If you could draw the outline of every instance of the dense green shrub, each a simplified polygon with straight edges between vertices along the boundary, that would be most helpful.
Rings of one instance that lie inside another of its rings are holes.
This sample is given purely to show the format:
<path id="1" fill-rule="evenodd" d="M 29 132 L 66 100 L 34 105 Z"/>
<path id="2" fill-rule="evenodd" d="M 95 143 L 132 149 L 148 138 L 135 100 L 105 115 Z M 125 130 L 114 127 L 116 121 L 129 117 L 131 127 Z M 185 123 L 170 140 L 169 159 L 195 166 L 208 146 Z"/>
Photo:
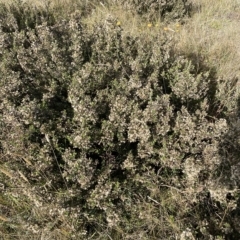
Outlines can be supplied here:
<path id="1" fill-rule="evenodd" d="M 237 228 L 231 220 L 231 213 L 238 220 L 237 194 L 234 190 L 238 183 L 230 176 L 226 179 L 231 186 L 218 181 L 223 170 L 224 160 L 223 153 L 229 143 L 225 140 L 232 137 L 227 111 L 216 94 L 218 88 L 217 81 L 211 71 L 197 72 L 193 64 L 186 57 L 176 55 L 172 50 L 173 44 L 165 34 L 156 35 L 151 38 L 127 36 L 123 34 L 115 19 L 110 16 L 105 21 L 96 24 L 93 30 L 88 30 L 82 23 L 78 14 L 71 15 L 68 20 L 54 23 L 43 16 L 40 22 L 35 22 L 32 26 L 15 24 L 19 16 L 9 12 L 1 15 L 0 64 L 1 81 L 0 85 L 1 137 L 1 164 L 10 171 L 0 176 L 5 188 L 4 199 L 14 199 L 18 197 L 27 206 L 17 208 L 18 204 L 14 205 L 15 209 L 8 213 L 12 222 L 8 227 L 8 233 L 22 239 L 25 231 L 30 237 L 51 235 L 53 239 L 70 238 L 75 239 L 100 238 L 107 239 L 108 235 L 115 239 L 179 239 L 189 229 L 191 234 L 200 239 L 206 239 L 210 236 L 224 236 L 238 233 Z M 227 194 L 235 200 L 228 204 Z M 221 114 L 218 114 L 219 109 L 223 109 Z M 237 154 L 232 157 L 237 160 Z M 235 146 L 239 146 L 236 139 Z"/>
<path id="2" fill-rule="evenodd" d="M 52 12 L 48 11 L 44 8 L 42 7 L 34 8 L 30 5 L 26 3 L 22 3 L 21 1 L 15 1 L 13 4 L 7 5 L 3 3 L 0 3 L 1 19 L 1 27 L 3 31 L 6 31 L 11 32 L 19 30 L 19 31 L 24 30 L 28 28 L 34 29 L 36 26 L 41 24 L 43 20 L 46 21 L 50 25 L 54 23 L 54 17 Z M 11 14 L 8 13 L 11 12 Z"/>
<path id="3" fill-rule="evenodd" d="M 130 9 L 143 17 L 145 17 L 149 20 L 155 20 L 159 19 L 167 21 L 172 20 L 177 20 L 181 19 L 186 16 L 190 16 L 189 15 L 191 8 L 191 3 L 187 0 L 170 0 L 166 1 L 158 0 L 148 0 L 144 1 L 138 0 L 132 0 L 128 1 L 120 0 L 115 0 L 116 3 L 124 5 L 126 9 Z"/>

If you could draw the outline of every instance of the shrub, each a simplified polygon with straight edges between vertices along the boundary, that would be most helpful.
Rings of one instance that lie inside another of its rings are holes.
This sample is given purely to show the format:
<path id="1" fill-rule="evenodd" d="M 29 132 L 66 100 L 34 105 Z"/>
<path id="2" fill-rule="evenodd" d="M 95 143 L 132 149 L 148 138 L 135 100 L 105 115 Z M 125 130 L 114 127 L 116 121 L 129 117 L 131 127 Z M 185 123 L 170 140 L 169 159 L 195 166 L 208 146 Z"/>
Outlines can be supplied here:
<path id="1" fill-rule="evenodd" d="M 77 13 L 70 16 L 68 21 L 50 22 L 44 17 L 31 28 L 26 25 L 19 27 L 15 15 L 9 12 L 2 16 L 1 23 L 6 18 L 10 19 L 7 25 L 1 25 L 1 62 L 0 69 L 2 78 L 0 90 L 1 128 L 1 156 L 4 168 L 0 168 L 5 177 L 1 179 L 5 186 L 4 200 L 18 198 L 8 216 L 17 228 L 10 224 L 4 231 L 22 239 L 24 233 L 26 238 L 40 236 L 44 238 L 47 234 L 56 239 L 76 238 L 80 239 L 105 237 L 110 236 L 115 239 L 176 239 L 188 228 L 195 237 L 206 239 L 209 235 L 221 236 L 238 231 L 230 219 L 231 212 L 237 220 L 238 216 L 234 209 L 234 204 L 229 204 L 225 197 L 232 194 L 237 202 L 237 193 L 226 185 L 224 190 L 218 182 L 219 172 L 223 163 L 221 151 L 225 149 L 226 143 L 224 139 L 230 132 L 226 109 L 216 94 L 218 87 L 214 74 L 210 71 L 198 72 L 192 62 L 185 57 L 176 55 L 172 50 L 173 42 L 163 33 L 150 38 L 124 35 L 116 20 L 110 16 L 102 22 L 96 24 L 93 30 L 86 29 Z M 21 200 L 23 208 L 17 208 Z M 223 109 L 222 114 L 217 114 L 219 109 Z"/>
<path id="2" fill-rule="evenodd" d="M 118 0 L 114 1 L 116 2 L 123 5 L 128 9 L 130 9 L 151 21 L 154 20 L 159 19 L 167 21 L 181 19 L 186 16 L 190 16 L 189 15 L 191 8 L 191 2 L 190 4 L 188 0 L 172 0 L 168 1 L 156 0 L 151 0 L 145 1 L 137 0 L 125 1 Z"/>

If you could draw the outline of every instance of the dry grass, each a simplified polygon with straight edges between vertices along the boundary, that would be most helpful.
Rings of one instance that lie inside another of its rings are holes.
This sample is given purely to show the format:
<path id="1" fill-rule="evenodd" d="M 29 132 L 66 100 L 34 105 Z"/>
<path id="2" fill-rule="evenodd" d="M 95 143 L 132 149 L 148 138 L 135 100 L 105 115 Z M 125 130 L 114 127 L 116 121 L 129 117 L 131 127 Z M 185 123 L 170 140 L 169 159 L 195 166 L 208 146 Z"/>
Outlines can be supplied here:
<path id="1" fill-rule="evenodd" d="M 215 68 L 218 77 L 231 80 L 231 79 L 240 77 L 240 69 L 239 65 L 240 59 L 240 31 L 239 27 L 240 21 L 240 2 L 236 0 L 220 0 L 216 1 L 196 0 L 192 0 L 195 7 L 195 12 L 191 19 L 185 24 L 179 34 L 176 49 L 182 52 L 197 55 L 195 56 L 204 58 L 207 65 Z"/>

